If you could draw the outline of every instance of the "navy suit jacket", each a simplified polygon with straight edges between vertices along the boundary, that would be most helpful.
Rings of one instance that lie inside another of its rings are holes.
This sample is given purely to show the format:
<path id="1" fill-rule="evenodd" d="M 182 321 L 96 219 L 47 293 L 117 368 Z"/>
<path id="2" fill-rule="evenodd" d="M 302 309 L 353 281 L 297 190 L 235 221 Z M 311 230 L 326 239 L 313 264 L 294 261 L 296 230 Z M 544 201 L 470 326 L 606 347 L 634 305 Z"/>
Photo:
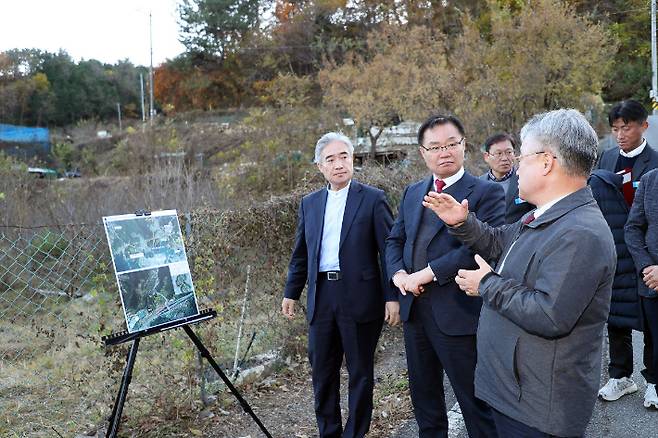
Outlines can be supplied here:
<path id="1" fill-rule="evenodd" d="M 383 191 L 352 180 L 349 189 L 342 223 L 339 250 L 339 261 L 344 287 L 339 301 L 345 304 L 344 309 L 356 322 L 365 322 L 384 317 L 385 301 L 397 301 L 397 293 L 387 280 L 384 255 L 385 241 L 393 221 L 392 214 Z M 294 248 L 289 266 L 284 296 L 295 300 L 299 299 L 306 283 L 308 283 L 307 310 L 307 317 L 310 323 L 318 310 L 314 307 L 327 193 L 327 189 L 323 188 L 305 196 L 300 204 Z"/>
<path id="2" fill-rule="evenodd" d="M 482 300 L 478 297 L 470 297 L 460 290 L 454 280 L 459 269 L 472 269 L 477 268 L 473 252 L 448 233 L 445 223 L 433 214 L 434 226 L 437 232 L 427 247 L 428 262 L 437 280 L 425 285 L 425 293 L 429 293 L 435 320 L 441 331 L 448 335 L 473 335 L 476 331 Z M 429 192 L 434 178 L 430 176 L 407 187 L 403 195 L 398 215 L 387 241 L 386 256 L 389 279 L 400 269 L 412 274 L 413 268 L 412 255 L 423 211 L 422 198 Z M 468 198 L 470 212 L 474 212 L 479 219 L 493 226 L 498 226 L 504 223 L 505 210 L 504 191 L 500 185 L 479 179 L 466 173 L 459 181 L 444 190 L 459 202 Z M 411 292 L 400 296 L 400 314 L 403 321 L 407 321 L 415 298 Z"/>
<path id="3" fill-rule="evenodd" d="M 638 155 L 631 172 L 633 181 L 639 181 L 644 174 L 653 169 L 658 167 L 658 152 L 655 150 L 647 143 L 647 145 L 640 155 Z M 597 167 L 599 169 L 604 169 L 614 172 L 616 166 L 617 160 L 620 155 L 620 149 L 618 146 L 603 151 L 600 157 Z"/>

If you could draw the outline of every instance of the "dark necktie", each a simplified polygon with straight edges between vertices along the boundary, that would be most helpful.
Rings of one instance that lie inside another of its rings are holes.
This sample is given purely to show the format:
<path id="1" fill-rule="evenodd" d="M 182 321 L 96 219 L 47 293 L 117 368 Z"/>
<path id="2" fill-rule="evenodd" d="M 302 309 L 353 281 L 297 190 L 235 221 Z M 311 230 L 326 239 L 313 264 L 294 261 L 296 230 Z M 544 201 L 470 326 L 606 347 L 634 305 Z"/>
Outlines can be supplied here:
<path id="1" fill-rule="evenodd" d="M 446 184 L 445 181 L 438 179 L 435 180 L 436 191 L 439 193 L 441 193 Z"/>
<path id="2" fill-rule="evenodd" d="M 530 224 L 531 222 L 535 220 L 535 218 L 534 213 L 532 213 L 526 217 L 523 221 L 523 224 L 526 225 Z"/>

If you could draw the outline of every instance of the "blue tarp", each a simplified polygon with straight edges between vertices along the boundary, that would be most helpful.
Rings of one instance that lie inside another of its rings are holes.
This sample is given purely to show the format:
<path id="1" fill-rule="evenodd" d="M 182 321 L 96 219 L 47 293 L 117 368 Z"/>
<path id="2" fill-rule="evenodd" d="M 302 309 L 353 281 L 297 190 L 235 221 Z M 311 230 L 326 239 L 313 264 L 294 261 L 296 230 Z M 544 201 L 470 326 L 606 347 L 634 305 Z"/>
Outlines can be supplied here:
<path id="1" fill-rule="evenodd" d="M 0 150 L 10 155 L 26 158 L 37 156 L 46 157 L 50 152 L 49 130 L 47 128 L 29 127 L 6 124 L 0 124 Z"/>
<path id="2" fill-rule="evenodd" d="M 23 143 L 49 143 L 49 130 L 46 128 L 36 128 L 4 124 L 0 124 L 0 141 Z"/>

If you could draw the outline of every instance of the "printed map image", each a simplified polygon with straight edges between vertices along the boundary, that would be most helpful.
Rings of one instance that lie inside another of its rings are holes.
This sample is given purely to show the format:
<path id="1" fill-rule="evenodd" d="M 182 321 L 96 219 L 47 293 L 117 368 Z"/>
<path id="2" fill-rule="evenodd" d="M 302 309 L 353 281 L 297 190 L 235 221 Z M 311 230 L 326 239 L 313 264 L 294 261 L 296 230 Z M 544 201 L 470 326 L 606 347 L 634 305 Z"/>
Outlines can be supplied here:
<path id="1" fill-rule="evenodd" d="M 128 329 L 132 333 L 199 314 L 191 275 L 184 248 L 180 228 L 175 211 L 153 212 L 151 216 L 140 216 L 128 215 L 107 217 L 103 218 L 113 260 Z"/>
<path id="2" fill-rule="evenodd" d="M 111 247 L 117 272 L 159 266 L 180 261 L 186 260 L 181 233 L 176 215 L 168 215 L 166 216 L 151 216 L 137 217 L 133 219 L 118 220 L 106 223 L 106 227 L 109 243 Z"/>
<path id="3" fill-rule="evenodd" d="M 124 305 L 129 332 L 142 330 L 197 314 L 198 312 L 190 275 L 186 274 L 176 276 L 175 281 L 172 277 L 169 266 L 119 274 L 119 283 Z"/>

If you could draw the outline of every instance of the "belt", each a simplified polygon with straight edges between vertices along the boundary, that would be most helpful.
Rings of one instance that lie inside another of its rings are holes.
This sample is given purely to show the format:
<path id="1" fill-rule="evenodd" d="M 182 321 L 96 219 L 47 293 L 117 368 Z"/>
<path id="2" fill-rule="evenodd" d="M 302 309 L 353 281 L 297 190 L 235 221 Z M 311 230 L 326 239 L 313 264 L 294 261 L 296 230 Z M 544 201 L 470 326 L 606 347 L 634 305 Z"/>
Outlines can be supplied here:
<path id="1" fill-rule="evenodd" d="M 336 281 L 342 279 L 342 275 L 340 271 L 328 271 L 324 272 L 319 272 L 319 278 L 324 279 L 326 279 L 330 281 Z"/>

